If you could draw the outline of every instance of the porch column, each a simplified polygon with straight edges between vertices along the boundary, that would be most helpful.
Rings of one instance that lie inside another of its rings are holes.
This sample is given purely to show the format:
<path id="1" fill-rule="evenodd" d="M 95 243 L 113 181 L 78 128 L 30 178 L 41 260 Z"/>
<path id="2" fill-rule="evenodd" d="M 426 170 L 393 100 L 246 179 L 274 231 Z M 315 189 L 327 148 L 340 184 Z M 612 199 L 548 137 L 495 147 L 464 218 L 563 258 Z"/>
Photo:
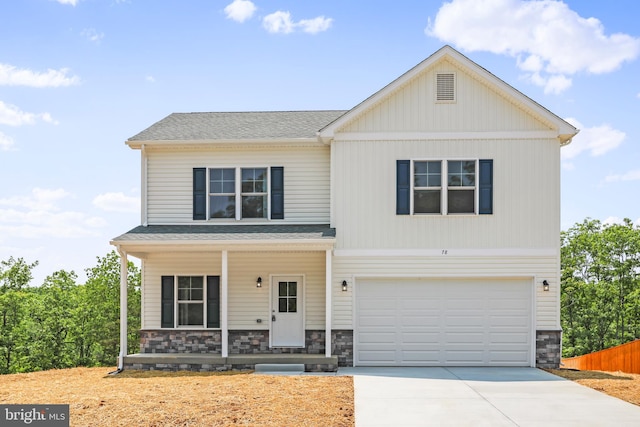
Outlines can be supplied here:
<path id="1" fill-rule="evenodd" d="M 331 332 L 332 324 L 331 326 L 332 312 L 332 250 L 326 250 L 325 273 L 326 288 L 325 317 L 326 326 L 325 327 L 325 353 L 326 357 L 331 357 Z"/>
<path id="2" fill-rule="evenodd" d="M 221 357 L 228 357 L 228 284 L 228 252 L 223 249 L 221 259 L 221 326 Z"/>
<path id="3" fill-rule="evenodd" d="M 120 281 L 120 350 L 118 364 L 118 369 L 123 369 L 124 363 L 124 358 L 127 354 L 128 341 L 127 320 L 128 315 L 127 302 L 127 294 L 128 286 L 127 288 L 128 268 L 128 258 L 126 252 L 118 249 L 121 264 Z"/>

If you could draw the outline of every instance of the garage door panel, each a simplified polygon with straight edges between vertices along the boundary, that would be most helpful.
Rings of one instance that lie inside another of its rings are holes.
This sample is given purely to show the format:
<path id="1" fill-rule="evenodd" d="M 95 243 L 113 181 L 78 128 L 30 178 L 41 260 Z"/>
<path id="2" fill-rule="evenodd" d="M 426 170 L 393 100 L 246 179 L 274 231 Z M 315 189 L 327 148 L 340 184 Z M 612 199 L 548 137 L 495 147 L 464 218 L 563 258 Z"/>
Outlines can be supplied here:
<path id="1" fill-rule="evenodd" d="M 356 296 L 356 354 L 355 361 L 356 365 L 383 366 L 530 366 L 532 341 L 531 322 L 531 281 L 524 279 L 517 280 L 495 279 L 431 279 L 427 280 L 381 279 L 358 282 Z"/>
<path id="2" fill-rule="evenodd" d="M 433 350 L 429 351 L 401 351 L 401 359 L 405 365 L 411 364 L 415 362 L 422 364 L 430 364 L 434 365 L 439 363 L 440 351 L 438 350 Z"/>

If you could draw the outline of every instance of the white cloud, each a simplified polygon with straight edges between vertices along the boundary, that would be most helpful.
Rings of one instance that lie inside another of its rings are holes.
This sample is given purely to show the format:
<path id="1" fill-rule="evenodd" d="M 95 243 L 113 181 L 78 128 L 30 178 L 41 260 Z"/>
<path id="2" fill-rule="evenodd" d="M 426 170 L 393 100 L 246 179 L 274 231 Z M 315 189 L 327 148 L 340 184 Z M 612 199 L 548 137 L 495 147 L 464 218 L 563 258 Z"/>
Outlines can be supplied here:
<path id="1" fill-rule="evenodd" d="M 140 199 L 137 197 L 133 197 L 127 196 L 120 192 L 116 193 L 110 192 L 112 193 L 106 193 L 96 196 L 93 200 L 94 206 L 106 211 L 115 212 L 132 213 L 136 213 L 140 211 Z"/>
<path id="2" fill-rule="evenodd" d="M 93 28 L 89 28 L 82 30 L 81 35 L 85 37 L 88 40 L 97 44 L 101 43 L 100 42 L 104 37 L 104 33 L 99 33 Z"/>
<path id="3" fill-rule="evenodd" d="M 80 83 L 79 77 L 69 75 L 70 70 L 66 68 L 58 69 L 60 70 L 49 69 L 45 72 L 37 72 L 27 69 L 20 69 L 14 66 L 0 63 L 0 85 L 15 86 L 26 86 L 39 88 L 48 87 L 58 87 L 75 85 Z"/>
<path id="4" fill-rule="evenodd" d="M 74 238 L 92 236 L 99 236 L 97 229 L 108 225 L 103 218 L 89 216 L 84 213 L 70 210 L 65 211 L 60 208 L 59 203 L 72 195 L 64 189 L 48 189 L 34 188 L 29 196 L 16 196 L 8 198 L 0 199 L 0 234 L 8 237 L 29 238 L 41 238 L 45 237 L 64 238 Z"/>
<path id="5" fill-rule="evenodd" d="M 263 17 L 263 25 L 266 30 L 271 33 L 280 33 L 287 34 L 293 32 L 295 24 L 292 22 L 290 12 L 278 11 Z"/>
<path id="6" fill-rule="evenodd" d="M 325 18 L 324 16 L 320 16 L 313 19 L 307 20 L 300 20 L 297 25 L 301 27 L 303 31 L 312 34 L 316 34 L 325 31 L 330 28 L 333 21 L 333 18 Z"/>
<path id="7" fill-rule="evenodd" d="M 606 124 L 588 128 L 584 128 L 580 122 L 572 118 L 567 118 L 566 121 L 570 123 L 581 131 L 576 135 L 568 146 L 562 148 L 561 155 L 563 160 L 573 159 L 583 152 L 587 152 L 594 157 L 600 156 L 620 146 L 626 137 L 624 132 L 614 129 Z"/>
<path id="8" fill-rule="evenodd" d="M 55 0 L 59 3 L 65 5 L 69 5 L 76 6 L 78 2 L 78 0 Z"/>
<path id="9" fill-rule="evenodd" d="M 17 107 L 0 101 L 0 124 L 12 126 L 32 125 L 36 123 L 36 119 L 39 119 L 48 123 L 54 124 L 58 124 L 58 122 L 52 118 L 50 114 L 48 113 L 37 114 L 25 112 L 21 110 Z"/>
<path id="10" fill-rule="evenodd" d="M 150 83 L 155 83 L 156 81 L 156 79 L 151 75 L 147 75 L 146 77 L 145 75 L 145 80 Z"/>
<path id="11" fill-rule="evenodd" d="M 1 132 L 0 133 L 0 151 L 9 151 L 13 149 L 14 143 L 13 139 L 7 135 Z"/>
<path id="12" fill-rule="evenodd" d="M 241 23 L 251 18 L 254 14 L 257 8 L 251 1 L 247 0 L 234 0 L 233 2 L 226 6 L 224 10 L 227 18 Z"/>
<path id="13" fill-rule="evenodd" d="M 571 86 L 571 75 L 581 72 L 597 74 L 612 72 L 621 66 L 624 62 L 636 59 L 640 53 L 640 39 L 621 33 L 606 35 L 604 27 L 598 19 L 581 17 L 562 1 L 549 0 L 537 1 L 509 0 L 453 0 L 442 5 L 433 21 L 430 17 L 425 33 L 467 51 L 485 51 L 514 57 L 518 66 L 532 83 L 544 87 L 546 93 L 559 93 Z"/>
<path id="14" fill-rule="evenodd" d="M 635 169 L 637 170 L 632 170 L 622 174 L 614 174 L 606 176 L 604 180 L 605 183 L 608 183 L 624 181 L 640 181 L 640 169 Z"/>
<path id="15" fill-rule="evenodd" d="M 305 32 L 312 34 L 316 34 L 329 29 L 334 19 L 321 16 L 311 19 L 305 19 L 295 22 L 292 20 L 290 12 L 286 11 L 277 11 L 268 15 L 263 18 L 263 27 L 270 33 L 275 33 L 288 34 L 294 32 L 296 28 L 300 28 Z"/>

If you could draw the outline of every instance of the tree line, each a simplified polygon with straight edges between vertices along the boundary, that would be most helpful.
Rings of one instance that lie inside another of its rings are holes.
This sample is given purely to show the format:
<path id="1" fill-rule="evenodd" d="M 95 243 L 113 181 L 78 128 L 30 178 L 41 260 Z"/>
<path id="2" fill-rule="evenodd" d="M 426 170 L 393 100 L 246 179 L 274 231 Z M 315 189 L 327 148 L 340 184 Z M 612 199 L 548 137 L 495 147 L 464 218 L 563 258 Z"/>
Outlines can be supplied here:
<path id="1" fill-rule="evenodd" d="M 640 338 L 640 228 L 629 219 L 625 219 L 622 224 L 605 224 L 589 218 L 561 233 L 561 323 L 563 331 L 563 356 L 568 357 L 586 354 L 618 345 Z"/>
<path id="2" fill-rule="evenodd" d="M 97 265 L 86 270 L 88 280 L 83 284 L 77 283 L 77 275 L 72 271 L 59 270 L 48 276 L 40 286 L 32 286 L 32 271 L 39 262 L 28 263 L 22 258 L 0 261 L 0 374 L 26 372 L 82 366 L 115 366 L 119 352 L 120 298 L 120 257 L 113 251 L 102 258 L 97 257 Z M 140 320 L 140 270 L 130 261 L 128 267 L 128 326 L 129 352 L 138 352 Z"/>

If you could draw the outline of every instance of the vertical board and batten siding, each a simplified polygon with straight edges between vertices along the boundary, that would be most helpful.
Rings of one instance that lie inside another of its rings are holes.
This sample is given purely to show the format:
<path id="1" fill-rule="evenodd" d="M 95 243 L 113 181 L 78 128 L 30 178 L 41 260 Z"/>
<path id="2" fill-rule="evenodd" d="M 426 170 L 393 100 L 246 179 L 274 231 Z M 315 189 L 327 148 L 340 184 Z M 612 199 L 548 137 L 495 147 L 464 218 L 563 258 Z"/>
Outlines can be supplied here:
<path id="1" fill-rule="evenodd" d="M 197 151 L 193 150 L 159 150 L 147 149 L 147 218 L 150 225 L 161 224 L 193 223 L 192 199 L 193 195 L 192 176 L 194 167 L 261 167 L 282 166 L 284 170 L 284 220 L 278 220 L 278 223 L 329 223 L 329 147 L 290 147 L 292 148 L 244 149 L 219 148 L 214 150 Z"/>
<path id="2" fill-rule="evenodd" d="M 269 329 L 270 310 L 269 303 L 270 288 L 269 283 L 270 274 L 305 275 L 305 329 L 325 329 L 325 252 L 228 252 L 228 329 Z M 183 253 L 177 252 L 170 254 L 152 254 L 144 262 L 143 308 L 144 314 L 142 329 L 160 328 L 161 289 L 160 284 L 162 275 L 221 275 L 221 252 L 197 253 Z M 262 288 L 256 288 L 256 279 L 261 276 L 263 280 Z M 261 319 L 262 323 L 257 323 L 257 319 Z"/>
<path id="3" fill-rule="evenodd" d="M 367 278 L 424 278 L 435 279 L 439 277 L 472 279 L 477 278 L 530 278 L 534 289 L 536 302 L 535 309 L 535 325 L 537 329 L 559 329 L 559 321 L 557 309 L 559 291 L 559 283 L 557 259 L 551 256 L 493 257 L 461 257 L 444 255 L 435 257 L 404 257 L 382 256 L 371 257 L 357 256 L 334 256 L 332 266 L 334 283 L 339 283 L 345 279 L 352 285 L 348 293 L 334 294 L 332 326 L 336 329 L 350 329 L 354 327 L 353 312 L 354 308 L 354 291 L 353 282 Z M 544 293 L 541 283 L 544 278 L 552 284 L 550 291 Z"/>
<path id="4" fill-rule="evenodd" d="M 332 177 L 335 181 L 333 198 L 335 202 L 333 224 L 338 231 L 337 249 L 393 249 L 528 248 L 559 250 L 560 214 L 560 186 L 559 143 L 554 140 L 520 140 L 506 141 L 484 140 L 462 140 L 440 141 L 341 141 L 332 145 L 335 152 Z M 493 215 L 396 215 L 396 160 L 413 159 L 493 159 Z"/>
<path id="5" fill-rule="evenodd" d="M 483 132 L 488 131 L 515 131 L 528 130 L 533 131 L 550 130 L 549 126 L 543 123 L 514 104 L 497 92 L 449 62 L 443 61 L 419 75 L 367 112 L 342 128 L 340 133 L 363 132 L 423 131 L 428 132 L 463 131 Z M 435 89 L 436 73 L 448 73 L 453 72 L 456 76 L 456 102 L 436 102 Z"/>

